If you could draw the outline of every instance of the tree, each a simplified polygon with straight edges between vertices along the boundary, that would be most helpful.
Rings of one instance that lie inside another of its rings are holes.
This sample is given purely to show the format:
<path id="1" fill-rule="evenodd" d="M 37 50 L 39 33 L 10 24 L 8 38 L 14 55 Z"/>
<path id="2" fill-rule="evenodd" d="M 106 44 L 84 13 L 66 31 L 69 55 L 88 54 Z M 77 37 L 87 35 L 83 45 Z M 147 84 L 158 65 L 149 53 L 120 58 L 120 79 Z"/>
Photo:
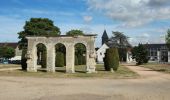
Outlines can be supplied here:
<path id="1" fill-rule="evenodd" d="M 140 44 L 139 45 L 134 47 L 132 50 L 132 58 L 136 60 L 138 66 L 139 65 L 140 65 L 144 63 L 147 63 L 149 59 L 148 58 L 148 52 L 144 45 Z"/>
<path id="2" fill-rule="evenodd" d="M 165 38 L 167 46 L 170 50 L 170 29 L 169 30 L 168 28 L 167 33 Z"/>
<path id="3" fill-rule="evenodd" d="M 72 30 L 70 31 L 69 31 L 65 34 L 68 35 L 72 36 L 79 35 L 84 35 L 83 31 L 79 30 Z"/>
<path id="4" fill-rule="evenodd" d="M 5 47 L 0 47 L 0 57 L 7 59 L 9 59 L 15 56 L 15 49 L 7 46 L 3 46 Z"/>
<path id="5" fill-rule="evenodd" d="M 106 71 L 110 71 L 111 69 L 111 67 L 114 71 L 118 71 L 117 70 L 119 66 L 119 58 L 118 49 L 116 48 L 110 48 L 106 50 L 104 61 L 104 66 Z"/>
<path id="6" fill-rule="evenodd" d="M 168 29 L 167 32 L 166 38 L 165 39 L 167 44 L 170 44 L 170 29 Z"/>
<path id="7" fill-rule="evenodd" d="M 131 45 L 128 41 L 128 37 L 121 32 L 113 32 L 112 31 L 113 35 L 110 39 L 109 38 L 108 45 L 110 45 L 114 48 L 118 48 L 119 55 L 120 61 L 125 61 L 127 52 L 127 48 L 131 48 L 132 46 Z"/>
<path id="8" fill-rule="evenodd" d="M 84 55 L 86 52 L 86 48 L 83 44 L 79 43 L 75 45 L 75 64 L 78 65 L 82 65 L 86 64 L 86 60 Z M 67 31 L 66 35 L 74 36 L 79 35 L 84 35 L 84 32 L 80 30 L 72 30 L 68 32 Z"/>
<path id="9" fill-rule="evenodd" d="M 60 29 L 58 27 L 54 26 L 53 21 L 47 18 L 31 18 L 28 22 L 27 20 L 24 27 L 24 31 L 22 31 L 18 33 L 19 37 L 18 38 L 20 39 L 19 44 L 19 48 L 23 50 L 22 53 L 22 59 L 25 59 L 25 60 L 20 60 L 23 61 L 22 63 L 21 61 L 22 67 L 22 69 L 27 69 L 24 66 L 26 65 L 26 61 L 25 55 L 27 50 L 27 41 L 26 36 L 53 36 L 60 35 Z M 37 50 L 38 52 L 40 51 L 38 50 Z"/>
<path id="10" fill-rule="evenodd" d="M 56 54 L 56 58 L 55 63 L 56 67 L 64 67 L 62 66 L 66 65 L 66 49 L 64 45 L 60 43 L 55 46 Z"/>
<path id="11" fill-rule="evenodd" d="M 56 51 L 56 62 L 55 63 L 56 67 L 63 67 L 65 65 L 64 58 L 64 54 L 63 53 L 58 51 L 57 53 Z"/>

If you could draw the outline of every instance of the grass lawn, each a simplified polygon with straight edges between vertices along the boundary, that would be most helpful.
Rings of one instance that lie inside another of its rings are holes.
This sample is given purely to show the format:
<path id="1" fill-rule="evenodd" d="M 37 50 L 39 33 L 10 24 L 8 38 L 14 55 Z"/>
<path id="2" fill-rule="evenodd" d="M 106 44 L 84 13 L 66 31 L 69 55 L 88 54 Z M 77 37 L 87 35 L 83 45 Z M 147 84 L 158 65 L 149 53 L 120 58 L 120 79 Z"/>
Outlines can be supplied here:
<path id="1" fill-rule="evenodd" d="M 149 64 L 140 65 L 140 66 L 152 69 L 155 71 L 163 72 L 168 73 L 170 74 L 170 64 L 165 64 L 151 63 L 147 63 Z"/>
<path id="2" fill-rule="evenodd" d="M 0 69 L 11 68 L 17 68 L 22 66 L 15 64 L 14 64 L 0 64 Z"/>
<path id="3" fill-rule="evenodd" d="M 121 79 L 126 78 L 137 78 L 139 75 L 137 73 L 133 72 L 127 68 L 123 66 L 123 65 L 119 67 L 118 71 L 117 71 L 113 73 L 106 71 L 104 69 L 103 65 L 96 65 L 96 69 L 97 73 L 86 73 L 85 70 L 86 69 L 85 66 L 76 66 L 75 69 L 76 73 L 68 74 L 70 73 L 65 73 L 65 67 L 56 68 L 56 72 L 55 73 L 45 72 L 45 70 L 39 70 L 39 71 L 35 73 L 31 72 L 26 72 L 21 70 L 5 71 L 0 71 L 0 76 L 19 76 L 23 77 L 27 76 L 32 77 L 41 77 L 50 78 L 48 77 L 53 78 L 82 78 L 80 77 L 89 78 L 109 78 L 118 79 L 123 78 Z"/>

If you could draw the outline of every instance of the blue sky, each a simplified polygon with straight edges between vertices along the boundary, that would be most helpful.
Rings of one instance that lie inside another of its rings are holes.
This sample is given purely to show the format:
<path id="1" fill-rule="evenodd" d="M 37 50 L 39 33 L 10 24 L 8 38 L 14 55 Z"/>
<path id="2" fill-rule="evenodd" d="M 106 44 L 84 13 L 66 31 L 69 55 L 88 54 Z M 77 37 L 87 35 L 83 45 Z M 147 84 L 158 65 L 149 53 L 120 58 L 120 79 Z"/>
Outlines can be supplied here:
<path id="1" fill-rule="evenodd" d="M 167 0 L 0 0 L 0 35 L 1 39 L 0 42 L 18 42 L 18 37 L 17 32 L 22 31 L 26 20 L 27 21 L 32 17 L 37 17 L 48 18 L 54 21 L 55 25 L 59 27 L 62 33 L 63 34 L 72 29 L 79 29 L 83 31 L 88 34 L 98 34 L 96 41 L 96 46 L 100 47 L 101 43 L 101 36 L 105 28 L 109 36 L 112 36 L 112 31 L 118 31 L 123 32 L 129 37 L 129 41 L 134 45 L 138 44 L 139 42 L 146 43 L 146 42 L 151 43 L 164 43 L 164 40 L 167 29 L 170 28 L 170 2 Z"/>

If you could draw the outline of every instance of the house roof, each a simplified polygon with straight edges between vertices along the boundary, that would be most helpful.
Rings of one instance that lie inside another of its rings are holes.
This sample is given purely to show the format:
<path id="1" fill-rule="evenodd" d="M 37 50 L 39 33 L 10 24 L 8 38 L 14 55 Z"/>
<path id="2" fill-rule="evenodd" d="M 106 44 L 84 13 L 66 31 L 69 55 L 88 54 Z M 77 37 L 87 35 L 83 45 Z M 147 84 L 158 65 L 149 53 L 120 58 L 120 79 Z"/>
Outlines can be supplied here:
<path id="1" fill-rule="evenodd" d="M 18 44 L 17 42 L 10 42 L 12 43 L 6 42 L 2 42 L 4 43 L 0 43 L 0 47 L 4 46 L 8 46 L 14 48 L 14 49 L 17 48 Z"/>
<path id="2" fill-rule="evenodd" d="M 161 48 L 166 47 L 166 49 L 169 45 L 170 47 L 170 45 L 164 44 L 145 44 L 146 48 Z"/>

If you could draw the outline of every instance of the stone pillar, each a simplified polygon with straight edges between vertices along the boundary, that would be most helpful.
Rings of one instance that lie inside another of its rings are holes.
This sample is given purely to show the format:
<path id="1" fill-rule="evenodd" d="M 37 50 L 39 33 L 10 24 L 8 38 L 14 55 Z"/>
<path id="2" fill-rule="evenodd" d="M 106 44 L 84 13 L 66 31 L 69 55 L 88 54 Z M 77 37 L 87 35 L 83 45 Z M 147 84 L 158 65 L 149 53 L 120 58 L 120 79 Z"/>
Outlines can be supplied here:
<path id="1" fill-rule="evenodd" d="M 47 71 L 50 72 L 55 72 L 55 46 L 51 44 L 48 44 L 47 47 Z"/>
<path id="2" fill-rule="evenodd" d="M 157 51 L 157 59 L 159 63 L 161 60 L 160 56 L 161 57 L 160 55 L 160 51 Z"/>
<path id="3" fill-rule="evenodd" d="M 170 61 L 170 51 L 168 51 L 168 64 Z"/>
<path id="4" fill-rule="evenodd" d="M 86 53 L 87 51 L 86 58 L 86 69 L 87 67 L 86 71 L 87 69 L 87 73 L 96 73 L 95 68 L 96 70 L 96 60 L 95 62 L 96 56 L 96 52 L 94 47 L 95 47 L 93 42 L 91 42 L 93 41 L 89 42 L 87 48 L 86 46 L 87 50 Z"/>
<path id="5" fill-rule="evenodd" d="M 27 55 L 25 55 L 27 59 L 27 71 L 30 72 L 37 72 L 37 49 L 35 44 L 34 46 L 34 42 L 30 40 L 28 42 Z"/>
<path id="6" fill-rule="evenodd" d="M 66 45 L 66 72 L 69 73 L 75 73 L 75 69 L 74 67 L 75 63 L 74 65 L 75 59 L 75 51 L 74 44 L 73 43 L 69 43 L 67 44 Z"/>

